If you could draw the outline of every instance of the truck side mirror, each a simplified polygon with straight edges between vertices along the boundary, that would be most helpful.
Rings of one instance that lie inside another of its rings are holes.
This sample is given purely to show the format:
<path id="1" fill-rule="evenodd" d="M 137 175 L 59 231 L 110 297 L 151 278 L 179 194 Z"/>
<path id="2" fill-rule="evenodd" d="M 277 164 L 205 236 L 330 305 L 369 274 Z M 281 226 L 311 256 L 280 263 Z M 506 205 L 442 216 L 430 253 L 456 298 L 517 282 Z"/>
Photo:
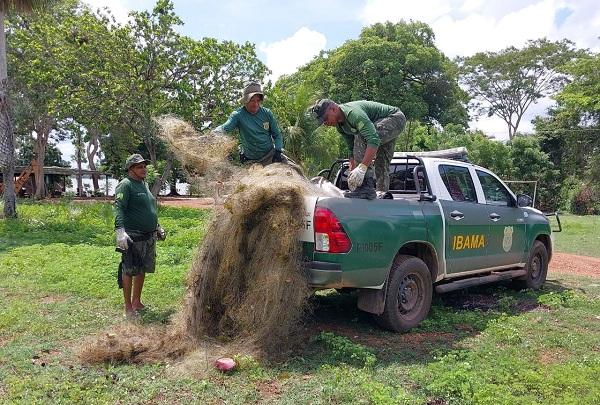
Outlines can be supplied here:
<path id="1" fill-rule="evenodd" d="M 527 195 L 523 194 L 517 194 L 517 206 L 520 207 L 531 207 L 533 203 L 533 201 L 531 197 Z"/>

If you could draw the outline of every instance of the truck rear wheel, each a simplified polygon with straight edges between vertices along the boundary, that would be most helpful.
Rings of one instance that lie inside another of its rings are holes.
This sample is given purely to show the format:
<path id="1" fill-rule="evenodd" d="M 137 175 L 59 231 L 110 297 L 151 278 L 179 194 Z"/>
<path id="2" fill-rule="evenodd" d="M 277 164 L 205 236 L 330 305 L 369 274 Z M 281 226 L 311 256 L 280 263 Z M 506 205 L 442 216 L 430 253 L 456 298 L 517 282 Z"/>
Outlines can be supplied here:
<path id="1" fill-rule="evenodd" d="M 384 312 L 376 317 L 378 324 L 387 329 L 397 332 L 406 331 L 418 325 L 427 315 L 430 309 L 433 289 L 430 272 L 426 264 L 419 258 L 401 255 L 396 258 L 392 267 L 387 284 Z"/>
<path id="2" fill-rule="evenodd" d="M 515 280 L 516 285 L 520 288 L 528 288 L 536 290 L 540 288 L 544 283 L 546 279 L 548 267 L 548 253 L 544 244 L 538 240 L 535 240 L 530 251 L 526 269 L 527 273 L 524 278 Z"/>

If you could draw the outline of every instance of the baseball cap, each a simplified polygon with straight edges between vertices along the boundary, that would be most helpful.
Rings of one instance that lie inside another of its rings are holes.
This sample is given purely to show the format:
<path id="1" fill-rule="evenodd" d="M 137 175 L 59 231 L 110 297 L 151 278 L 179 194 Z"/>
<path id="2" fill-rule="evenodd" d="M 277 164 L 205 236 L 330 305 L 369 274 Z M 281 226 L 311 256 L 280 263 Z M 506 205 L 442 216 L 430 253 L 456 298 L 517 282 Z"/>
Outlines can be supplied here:
<path id="1" fill-rule="evenodd" d="M 330 106 L 334 104 L 335 104 L 335 102 L 329 99 L 319 99 L 311 109 L 316 118 L 320 125 L 324 123 L 325 113 L 329 107 Z"/>

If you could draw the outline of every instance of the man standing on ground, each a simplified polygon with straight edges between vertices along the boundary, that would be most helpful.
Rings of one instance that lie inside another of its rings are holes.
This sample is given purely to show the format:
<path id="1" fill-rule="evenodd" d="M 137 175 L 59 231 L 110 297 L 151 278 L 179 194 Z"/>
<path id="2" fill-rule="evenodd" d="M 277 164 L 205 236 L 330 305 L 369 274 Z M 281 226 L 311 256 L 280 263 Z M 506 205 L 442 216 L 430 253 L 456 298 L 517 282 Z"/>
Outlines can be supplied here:
<path id="1" fill-rule="evenodd" d="M 148 188 L 144 180 L 147 174 L 146 166 L 148 162 L 139 154 L 134 154 L 128 157 L 125 165 L 128 175 L 117 185 L 115 193 L 116 198 L 115 205 L 116 216 L 115 220 L 116 238 L 117 249 L 122 252 L 122 258 L 119 267 L 119 274 L 122 278 L 122 285 L 124 296 L 125 312 L 128 317 L 136 316 L 144 307 L 141 301 L 141 294 L 146 273 L 153 273 L 155 269 L 156 247 L 156 239 L 164 240 L 165 233 L 158 224 L 156 200 Z"/>
<path id="2" fill-rule="evenodd" d="M 330 99 L 320 99 L 311 109 L 320 124 L 336 127 L 347 143 L 349 151 L 350 171 L 348 178 L 348 185 L 351 191 L 346 193 L 346 197 L 372 199 L 376 198 L 375 185 L 375 178 L 378 191 L 385 192 L 389 190 L 389 166 L 393 155 L 396 140 L 406 124 L 406 118 L 399 108 L 371 101 L 355 101 L 339 105 Z M 373 170 L 373 161 L 376 170 Z"/>
<path id="3" fill-rule="evenodd" d="M 243 89 L 243 97 L 239 100 L 243 106 L 233 112 L 225 123 L 215 128 L 215 132 L 224 132 L 229 133 L 238 127 L 240 134 L 240 141 L 241 145 L 240 156 L 241 162 L 246 164 L 259 163 L 265 166 L 275 162 L 288 163 L 287 159 L 283 154 L 283 139 L 277 122 L 272 112 L 268 109 L 261 106 L 264 96 L 260 84 L 256 82 L 251 82 Z"/>

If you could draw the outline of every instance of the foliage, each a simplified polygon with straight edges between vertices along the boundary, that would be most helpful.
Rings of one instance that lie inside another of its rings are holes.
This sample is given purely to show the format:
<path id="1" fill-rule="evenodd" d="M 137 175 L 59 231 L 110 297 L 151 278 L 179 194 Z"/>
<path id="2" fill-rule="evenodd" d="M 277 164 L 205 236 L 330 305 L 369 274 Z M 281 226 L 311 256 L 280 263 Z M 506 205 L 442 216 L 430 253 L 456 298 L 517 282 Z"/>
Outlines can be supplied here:
<path id="1" fill-rule="evenodd" d="M 325 347 L 331 351 L 333 357 L 341 361 L 367 368 L 373 367 L 377 361 L 377 357 L 368 349 L 362 345 L 357 344 L 342 336 L 337 336 L 330 332 L 322 332 L 316 337 L 316 342 L 322 343 Z"/>
<path id="2" fill-rule="evenodd" d="M 348 41 L 336 49 L 323 53 L 291 75 L 280 78 L 267 98 L 284 129 L 286 150 L 312 173 L 331 164 L 331 157 L 339 158 L 347 155 L 342 142 L 335 139 L 335 132 L 328 130 L 319 130 L 315 135 L 315 121 L 306 115 L 306 109 L 318 98 L 327 97 L 341 103 L 359 99 L 368 99 L 397 106 L 404 112 L 409 119 L 442 124 L 454 123 L 465 128 L 468 119 L 465 107 L 467 95 L 458 87 L 456 66 L 435 47 L 433 31 L 426 24 L 414 22 L 376 24 L 363 30 L 359 39 Z"/>
<path id="3" fill-rule="evenodd" d="M 562 70 L 573 78 L 556 97 L 557 105 L 549 110 L 549 116 L 545 118 L 538 118 L 535 122 L 537 132 L 541 134 L 542 146 L 560 170 L 568 200 L 563 204 L 577 214 L 587 214 L 600 212 L 597 202 L 600 198 L 600 159 L 598 158 L 600 150 L 600 103 L 597 92 L 600 81 L 598 70 L 600 66 L 600 54 L 592 54 L 581 57 L 564 66 Z"/>
<path id="4" fill-rule="evenodd" d="M 575 50 L 573 42 L 566 39 L 554 42 L 545 39 L 531 40 L 521 49 L 509 47 L 498 52 L 480 52 L 470 57 L 460 58 L 461 82 L 475 100 L 474 105 L 479 115 L 498 116 L 507 124 L 509 138 L 512 139 L 516 134 L 522 118 L 527 109 L 540 98 L 552 95 L 561 89 L 567 81 L 567 76 L 560 71 L 561 67 L 582 53 Z"/>

